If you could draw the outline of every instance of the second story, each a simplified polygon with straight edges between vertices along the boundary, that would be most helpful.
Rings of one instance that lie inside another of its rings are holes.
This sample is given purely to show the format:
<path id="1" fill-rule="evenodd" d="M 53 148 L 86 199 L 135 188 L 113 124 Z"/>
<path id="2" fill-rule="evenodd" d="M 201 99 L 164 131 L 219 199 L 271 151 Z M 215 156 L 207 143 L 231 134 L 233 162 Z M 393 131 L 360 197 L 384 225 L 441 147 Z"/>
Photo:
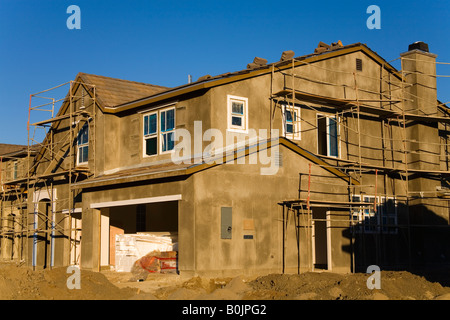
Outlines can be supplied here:
<path id="1" fill-rule="evenodd" d="M 13 191 L 17 189 L 21 182 L 26 181 L 28 174 L 28 168 L 30 163 L 30 159 L 32 159 L 34 152 L 28 153 L 28 146 L 24 145 L 0 144 L 0 179 L 1 191 L 4 192 Z"/>
<path id="2" fill-rule="evenodd" d="M 285 137 L 311 153 L 327 159 L 404 169 L 407 164 L 423 170 L 429 169 L 438 170 L 448 166 L 448 153 L 447 148 L 449 115 L 446 106 L 438 103 L 435 79 L 429 67 L 437 57 L 433 54 L 411 48 L 402 55 L 402 70 L 397 70 L 371 49 L 360 43 L 344 46 L 339 42 L 331 45 L 320 43 L 313 53 L 296 58 L 292 51 L 283 52 L 279 61 L 269 64 L 263 58 L 255 58 L 244 70 L 215 76 L 203 76 L 193 83 L 171 88 L 81 73 L 76 78 L 58 114 L 47 123 L 51 128 L 43 144 L 52 148 L 42 148 L 37 157 L 41 167 L 35 174 L 56 174 L 62 169 L 88 172 L 96 177 L 124 170 L 150 166 L 162 166 L 172 163 L 177 144 L 183 141 L 190 146 L 186 158 L 204 157 L 205 154 L 220 154 L 236 141 L 262 140 L 277 136 Z M 422 71 L 431 77 L 425 79 L 414 76 Z"/>

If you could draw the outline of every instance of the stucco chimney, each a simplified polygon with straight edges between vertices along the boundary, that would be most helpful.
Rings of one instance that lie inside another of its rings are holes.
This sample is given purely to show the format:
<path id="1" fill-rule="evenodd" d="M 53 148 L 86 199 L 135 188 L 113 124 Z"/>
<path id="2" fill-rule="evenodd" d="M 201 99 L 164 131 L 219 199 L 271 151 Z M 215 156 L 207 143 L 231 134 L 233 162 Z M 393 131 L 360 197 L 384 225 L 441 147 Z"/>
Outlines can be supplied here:
<path id="1" fill-rule="evenodd" d="M 428 45 L 423 42 L 416 42 L 408 46 L 408 51 L 400 55 L 402 59 L 402 74 L 404 77 L 404 91 L 403 98 L 406 99 L 403 104 L 406 113 L 421 115 L 437 115 L 436 65 L 436 59 L 437 55 L 428 52 Z M 439 170 L 439 136 L 436 122 L 416 121 L 418 120 L 407 123 L 407 137 L 411 142 L 408 143 L 408 149 L 412 151 L 408 158 L 408 167 L 417 169 L 428 170 Z M 425 190 L 430 190 L 431 186 L 420 186 Z"/>
<path id="2" fill-rule="evenodd" d="M 409 45 L 407 52 L 401 54 L 402 62 L 402 69 L 406 84 L 404 99 L 405 98 L 413 101 L 405 101 L 406 111 L 418 114 L 428 114 L 437 112 L 437 107 L 435 102 L 437 101 L 436 82 L 436 64 L 435 64 L 437 55 L 433 54 L 428 51 L 428 44 L 419 41 Z"/>

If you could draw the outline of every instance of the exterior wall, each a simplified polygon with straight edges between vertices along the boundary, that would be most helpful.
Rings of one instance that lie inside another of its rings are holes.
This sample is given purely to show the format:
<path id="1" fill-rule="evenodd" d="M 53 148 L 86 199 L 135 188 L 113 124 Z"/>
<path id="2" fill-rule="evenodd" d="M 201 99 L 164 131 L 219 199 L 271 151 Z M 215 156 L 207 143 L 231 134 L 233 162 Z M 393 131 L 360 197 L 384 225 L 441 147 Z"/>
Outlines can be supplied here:
<path id="1" fill-rule="evenodd" d="M 261 175 L 261 164 L 225 164 L 193 175 L 195 194 L 195 214 L 196 228 L 195 232 L 196 272 L 204 274 L 225 274 L 281 272 L 283 267 L 283 212 L 279 202 L 283 199 L 294 199 L 298 198 L 299 177 L 308 167 L 308 161 L 285 147 L 281 147 L 282 159 L 282 166 L 275 175 Z M 330 186 L 329 194 L 317 194 L 317 198 L 342 200 L 342 196 L 336 195 L 346 190 L 347 186 L 343 180 L 338 179 L 319 167 L 313 166 L 312 171 L 314 190 L 318 190 L 317 186 L 326 184 Z M 285 240 L 285 269 L 289 272 L 296 272 L 298 267 L 298 251 L 294 217 L 290 215 Z M 301 229 L 300 242 L 300 269 L 304 271 L 308 270 L 312 254 L 308 250 L 311 244 L 306 229 Z M 221 207 L 232 207 L 232 239 L 221 239 Z M 335 247 L 333 261 L 335 269 L 345 269 L 349 264 L 349 255 L 342 252 L 341 248 Z M 332 226 L 341 232 L 348 227 L 348 213 L 342 218 L 343 224 Z M 333 246 L 343 246 L 346 240 L 334 241 Z M 254 229 L 245 230 L 249 220 L 253 221 Z M 245 239 L 243 235 L 252 235 L 254 239 Z M 300 217 L 306 220 L 306 213 Z"/>
<path id="2" fill-rule="evenodd" d="M 158 155 L 148 156 L 144 155 L 143 124 L 144 115 L 148 113 L 172 107 L 175 107 L 175 129 L 185 129 L 192 133 L 194 132 L 194 121 L 201 121 L 204 128 L 209 128 L 212 114 L 211 109 L 210 93 L 207 92 L 196 95 L 187 96 L 175 101 L 167 101 L 157 104 L 144 107 L 138 110 L 118 115 L 112 114 L 103 114 L 100 118 L 103 124 L 98 124 L 101 128 L 99 129 L 100 137 L 103 141 L 98 145 L 102 148 L 98 151 L 99 174 L 110 173 L 119 170 L 134 168 L 157 164 L 172 162 L 170 153 L 161 154 L 158 150 Z M 191 141 L 191 150 L 194 151 L 194 138 Z M 158 136 L 158 149 L 160 146 L 160 136 Z"/>

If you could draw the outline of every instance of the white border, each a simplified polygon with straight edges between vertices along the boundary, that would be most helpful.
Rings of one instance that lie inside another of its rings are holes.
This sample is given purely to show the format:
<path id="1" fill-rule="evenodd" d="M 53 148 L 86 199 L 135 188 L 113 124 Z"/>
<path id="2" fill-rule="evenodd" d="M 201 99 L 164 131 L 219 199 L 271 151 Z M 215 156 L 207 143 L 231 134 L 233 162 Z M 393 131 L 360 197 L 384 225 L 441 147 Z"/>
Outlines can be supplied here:
<path id="1" fill-rule="evenodd" d="M 231 95 L 227 95 L 227 131 L 235 132 L 240 133 L 248 133 L 248 98 Z M 245 103 L 244 104 L 244 128 L 240 128 L 231 125 L 231 117 L 232 119 L 231 112 L 232 102 L 233 100 L 241 102 Z"/>
<path id="2" fill-rule="evenodd" d="M 317 133 L 316 138 L 317 145 L 316 152 L 320 155 L 338 159 L 342 158 L 341 157 L 341 153 L 340 130 L 340 117 L 336 117 L 335 115 L 329 115 L 321 113 L 316 113 L 316 129 Z M 326 118 L 326 127 L 327 149 L 327 155 L 323 155 L 319 153 L 318 134 L 319 134 L 318 121 L 318 116 Z M 329 137 L 330 135 L 328 131 L 329 123 L 329 119 L 332 118 L 336 118 L 337 132 L 337 140 L 338 156 L 336 156 L 330 155 L 329 144 Z"/>
<path id="3" fill-rule="evenodd" d="M 294 130 L 294 134 L 286 133 L 286 122 L 285 111 L 287 108 L 290 112 L 292 108 L 297 112 L 297 116 L 299 120 L 300 118 L 301 113 L 301 109 L 299 106 L 295 106 L 295 104 L 293 107 L 287 104 L 282 104 L 282 122 L 283 136 L 289 139 L 294 140 L 301 140 L 301 125 L 300 121 L 293 121 Z"/>

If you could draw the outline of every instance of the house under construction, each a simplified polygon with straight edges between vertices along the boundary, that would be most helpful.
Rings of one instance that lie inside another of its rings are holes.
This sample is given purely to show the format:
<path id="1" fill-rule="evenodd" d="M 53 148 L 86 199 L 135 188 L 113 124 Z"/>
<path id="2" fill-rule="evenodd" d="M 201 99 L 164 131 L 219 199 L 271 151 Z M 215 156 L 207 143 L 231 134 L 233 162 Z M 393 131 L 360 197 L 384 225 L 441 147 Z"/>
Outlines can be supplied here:
<path id="1" fill-rule="evenodd" d="M 291 51 L 283 52 L 279 61 L 272 63 L 257 57 L 244 70 L 215 76 L 207 75 L 185 85 L 170 88 L 82 73 L 66 84 L 30 95 L 27 146 L 5 149 L 1 156 L 1 210 L 0 259 L 21 260 L 36 269 L 78 264 L 84 269 L 97 270 L 116 265 L 116 235 L 166 233 L 177 242 L 177 271 L 186 274 L 215 274 L 322 271 L 345 272 L 365 271 L 368 265 L 377 265 L 382 269 L 402 269 L 441 266 L 450 263 L 449 188 L 449 150 L 450 116 L 448 107 L 437 99 L 436 57 L 423 42 L 414 43 L 400 56 L 401 70 L 397 69 L 364 44 L 344 45 L 339 41 L 330 45 L 321 42 L 313 53 L 298 57 Z M 50 91 L 67 87 L 66 94 L 59 98 L 49 98 Z M 36 113 L 49 115 L 46 119 L 33 121 Z M 44 132 L 42 140 L 35 138 L 40 129 Z"/>

